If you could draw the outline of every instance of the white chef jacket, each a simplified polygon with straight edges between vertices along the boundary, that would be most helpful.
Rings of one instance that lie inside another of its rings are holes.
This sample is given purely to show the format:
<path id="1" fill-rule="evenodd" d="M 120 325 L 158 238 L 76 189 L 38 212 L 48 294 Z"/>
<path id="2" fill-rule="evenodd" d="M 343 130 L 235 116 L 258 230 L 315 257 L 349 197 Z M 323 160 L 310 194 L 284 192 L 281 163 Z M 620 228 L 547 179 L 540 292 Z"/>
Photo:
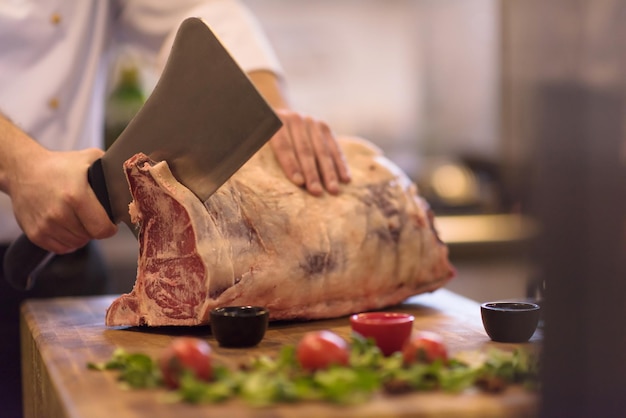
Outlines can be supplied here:
<path id="1" fill-rule="evenodd" d="M 203 18 L 245 71 L 263 69 L 281 73 L 280 66 L 258 24 L 248 10 L 238 0 L 0 0 L 0 110 L 18 126 L 45 147 L 54 150 L 70 150 L 102 146 L 102 139 L 107 72 L 109 52 L 121 45 L 130 45 L 150 59 L 157 67 L 164 63 L 178 26 L 186 17 L 195 16 Z M 18 236 L 21 232 L 14 218 L 9 197 L 0 192 L 0 243 L 8 243 Z"/>

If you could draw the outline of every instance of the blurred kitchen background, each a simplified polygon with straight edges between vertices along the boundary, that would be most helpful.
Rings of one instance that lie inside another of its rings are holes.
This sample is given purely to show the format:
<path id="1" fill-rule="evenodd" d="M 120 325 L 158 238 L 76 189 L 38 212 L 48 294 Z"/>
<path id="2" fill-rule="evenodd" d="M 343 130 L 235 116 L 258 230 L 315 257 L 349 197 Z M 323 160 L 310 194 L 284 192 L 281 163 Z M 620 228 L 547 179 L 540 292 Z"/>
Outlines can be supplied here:
<path id="1" fill-rule="evenodd" d="M 506 1 L 492 0 L 245 0 L 248 6 L 258 18 L 273 45 L 284 68 L 296 109 L 326 120 L 337 134 L 358 135 L 373 141 L 417 183 L 435 211 L 440 236 L 450 247 L 452 261 L 458 270 L 458 275 L 447 288 L 478 301 L 525 297 L 535 294 L 535 274 L 525 255 L 525 244 L 535 231 L 531 221 L 518 215 L 519 207 L 508 186 L 505 165 L 510 148 L 504 136 L 507 89 L 502 82 L 510 76 L 511 47 L 516 39 Z M 102 242 L 116 280 L 111 292 L 128 292 L 134 282 L 137 246 L 132 235 L 123 224 L 117 237 Z M 132 84 L 134 75 L 130 73 L 124 78 Z"/>

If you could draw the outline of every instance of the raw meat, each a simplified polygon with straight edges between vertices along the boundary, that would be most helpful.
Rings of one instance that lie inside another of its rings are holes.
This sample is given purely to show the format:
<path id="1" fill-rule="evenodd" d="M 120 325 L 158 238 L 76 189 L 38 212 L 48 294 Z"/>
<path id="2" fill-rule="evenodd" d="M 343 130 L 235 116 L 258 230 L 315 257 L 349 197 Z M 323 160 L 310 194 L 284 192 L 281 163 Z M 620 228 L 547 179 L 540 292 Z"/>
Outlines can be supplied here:
<path id="1" fill-rule="evenodd" d="M 372 144 L 358 138 L 342 138 L 341 142 L 352 174 L 352 183 L 344 185 L 339 196 L 314 197 L 287 180 L 268 147 L 263 148 L 204 204 L 174 178 L 165 162 L 155 163 L 141 153 L 131 158 L 124 164 L 133 198 L 130 208 L 131 218 L 139 227 L 139 253 L 137 278 L 133 291 L 115 300 L 106 312 L 106 326 L 129 326 L 196 325 L 209 323 L 209 310 L 215 307 L 233 305 L 260 305 L 269 308 L 272 320 L 330 318 L 394 305 L 413 295 L 438 289 L 454 276 L 454 270 L 448 260 L 448 250 L 434 231 L 432 214 L 424 200 L 418 196 L 416 186 Z"/>

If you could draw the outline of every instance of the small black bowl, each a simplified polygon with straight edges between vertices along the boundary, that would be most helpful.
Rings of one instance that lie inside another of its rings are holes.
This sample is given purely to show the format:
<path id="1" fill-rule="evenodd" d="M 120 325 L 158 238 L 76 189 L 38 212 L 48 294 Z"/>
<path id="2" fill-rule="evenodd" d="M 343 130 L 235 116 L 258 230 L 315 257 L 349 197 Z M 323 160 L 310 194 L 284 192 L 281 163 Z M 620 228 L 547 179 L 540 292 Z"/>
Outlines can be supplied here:
<path id="1" fill-rule="evenodd" d="M 213 334 L 220 346 L 227 347 L 251 347 L 256 345 L 263 339 L 268 325 L 269 317 L 269 310 L 263 307 L 255 306 L 229 306 L 212 309 L 210 313 L 210 323 Z"/>
<path id="2" fill-rule="evenodd" d="M 486 302 L 481 305 L 481 314 L 484 327 L 489 337 L 494 341 L 500 342 L 515 343 L 527 342 L 533 335 L 537 327 L 540 317 L 540 305 L 530 302 Z"/>

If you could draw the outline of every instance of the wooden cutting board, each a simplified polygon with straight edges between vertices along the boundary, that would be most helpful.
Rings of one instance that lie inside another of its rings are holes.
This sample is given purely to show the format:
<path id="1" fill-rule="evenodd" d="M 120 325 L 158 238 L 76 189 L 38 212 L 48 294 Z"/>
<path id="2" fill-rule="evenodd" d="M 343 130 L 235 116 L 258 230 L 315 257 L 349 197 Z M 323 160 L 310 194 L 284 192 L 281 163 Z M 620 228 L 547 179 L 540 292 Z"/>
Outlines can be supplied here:
<path id="1" fill-rule="evenodd" d="M 121 390 L 114 372 L 98 372 L 87 369 L 87 362 L 102 362 L 108 360 L 116 346 L 131 352 L 142 352 L 156 357 L 173 338 L 180 335 L 192 335 L 207 339 L 214 349 L 217 361 L 235 366 L 250 357 L 265 354 L 273 355 L 285 344 L 295 344 L 306 331 L 329 329 L 348 339 L 351 331 L 348 318 L 305 322 L 271 323 L 264 340 L 257 347 L 249 349 L 228 349 L 219 347 L 211 335 L 209 327 L 146 329 L 108 328 L 104 326 L 104 312 L 115 297 L 106 296 L 27 301 L 22 307 L 22 351 L 24 366 L 25 418 L 145 418 L 224 417 L 229 418 L 252 417 L 342 417 L 505 417 L 537 416 L 537 395 L 519 387 L 510 387 L 498 395 L 469 391 L 459 394 L 427 392 L 393 396 L 379 395 L 362 405 L 348 407 L 308 402 L 259 409 L 250 407 L 238 401 L 215 405 L 191 405 L 165 402 L 166 390 Z M 452 354 L 462 351 L 487 350 L 494 347 L 510 350 L 519 345 L 490 342 L 482 327 L 479 304 L 443 289 L 430 294 L 416 296 L 391 310 L 415 314 L 414 329 L 435 331 L 442 334 Z M 535 344 L 541 339 L 538 332 L 527 345 Z"/>

